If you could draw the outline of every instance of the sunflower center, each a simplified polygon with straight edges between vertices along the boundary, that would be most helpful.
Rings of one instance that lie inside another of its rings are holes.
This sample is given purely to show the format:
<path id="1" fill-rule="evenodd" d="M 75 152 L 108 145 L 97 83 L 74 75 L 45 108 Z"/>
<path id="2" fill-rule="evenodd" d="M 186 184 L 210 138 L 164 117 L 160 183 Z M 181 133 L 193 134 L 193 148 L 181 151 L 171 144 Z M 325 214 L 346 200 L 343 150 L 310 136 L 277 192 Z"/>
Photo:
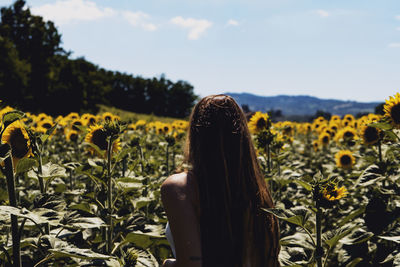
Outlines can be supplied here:
<path id="1" fill-rule="evenodd" d="M 367 127 L 364 133 L 364 137 L 367 143 L 368 142 L 374 142 L 378 140 L 379 138 L 378 130 L 374 127 Z"/>
<path id="2" fill-rule="evenodd" d="M 390 113 L 392 119 L 395 124 L 400 124 L 400 103 L 395 105 L 394 105 L 391 110 Z"/>
<path id="3" fill-rule="evenodd" d="M 260 118 L 260 120 L 259 118 L 256 124 L 257 129 L 262 129 L 266 128 L 267 124 L 264 118 Z"/>
<path id="4" fill-rule="evenodd" d="M 91 139 L 92 143 L 99 147 L 102 150 L 106 150 L 107 148 L 107 136 L 105 132 L 100 129 L 97 129 L 99 130 L 95 130 L 92 134 L 92 138 Z"/>
<path id="5" fill-rule="evenodd" d="M 104 120 L 107 121 L 111 121 L 112 119 L 112 117 L 108 115 L 104 117 Z"/>
<path id="6" fill-rule="evenodd" d="M 343 155 L 340 159 L 341 164 L 344 166 L 352 165 L 351 164 L 351 157 L 348 155 Z"/>
<path id="7" fill-rule="evenodd" d="M 42 126 L 44 128 L 49 129 L 53 126 L 49 123 L 44 123 Z"/>
<path id="8" fill-rule="evenodd" d="M 351 131 L 347 131 L 343 134 L 344 138 L 348 139 L 352 139 L 354 137 L 354 133 L 350 132 Z"/>
<path id="9" fill-rule="evenodd" d="M 78 138 L 78 135 L 76 133 L 72 133 L 69 138 L 70 138 L 71 141 L 76 142 Z"/>
<path id="10" fill-rule="evenodd" d="M 28 153 L 29 149 L 28 145 L 28 141 L 23 134 L 21 129 L 17 128 L 12 133 L 10 137 L 10 141 L 12 152 L 12 156 L 16 158 L 22 158 Z"/>
<path id="11" fill-rule="evenodd" d="M 284 134 L 286 135 L 290 135 L 292 131 L 292 129 L 289 125 L 288 127 L 285 127 L 283 131 Z"/>
<path id="12" fill-rule="evenodd" d="M 322 141 L 324 144 L 328 144 L 329 142 L 329 137 L 328 136 L 324 136 L 322 140 Z"/>
<path id="13" fill-rule="evenodd" d="M 334 191 L 330 191 L 327 195 L 330 197 L 328 198 L 333 198 L 331 197 L 336 198 L 338 197 L 338 192 L 336 190 L 332 190 Z"/>
<path id="14" fill-rule="evenodd" d="M 80 129 L 76 126 L 82 126 L 82 123 L 79 121 L 77 121 L 73 123 L 72 128 L 74 130 L 79 131 Z"/>
<path id="15" fill-rule="evenodd" d="M 96 119 L 94 118 L 90 118 L 89 121 L 89 125 L 94 125 L 96 123 Z"/>

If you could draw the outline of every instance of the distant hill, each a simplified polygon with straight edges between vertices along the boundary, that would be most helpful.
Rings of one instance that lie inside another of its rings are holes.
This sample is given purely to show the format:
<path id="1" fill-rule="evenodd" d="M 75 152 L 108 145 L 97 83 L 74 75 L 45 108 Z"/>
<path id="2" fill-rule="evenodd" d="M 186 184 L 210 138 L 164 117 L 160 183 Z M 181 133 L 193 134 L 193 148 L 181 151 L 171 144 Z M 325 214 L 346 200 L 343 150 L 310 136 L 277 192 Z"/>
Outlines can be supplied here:
<path id="1" fill-rule="evenodd" d="M 239 105 L 247 105 L 253 111 L 259 111 L 266 112 L 272 110 L 281 110 L 284 116 L 313 115 L 319 110 L 331 113 L 333 115 L 340 115 L 351 114 L 355 115 L 359 113 L 373 113 L 377 105 L 382 104 L 379 102 L 373 102 L 365 103 L 353 101 L 346 101 L 331 99 L 318 99 L 320 98 L 305 95 L 291 96 L 287 95 L 269 96 L 260 96 L 247 93 L 225 93 L 235 99 Z"/>

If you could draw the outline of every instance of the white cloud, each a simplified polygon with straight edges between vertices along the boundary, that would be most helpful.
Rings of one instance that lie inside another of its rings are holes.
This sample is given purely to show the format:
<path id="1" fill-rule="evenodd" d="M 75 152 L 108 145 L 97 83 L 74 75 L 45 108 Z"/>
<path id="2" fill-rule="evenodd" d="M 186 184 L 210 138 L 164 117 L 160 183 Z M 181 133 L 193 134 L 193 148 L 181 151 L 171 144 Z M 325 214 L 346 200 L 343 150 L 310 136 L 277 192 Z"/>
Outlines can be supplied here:
<path id="1" fill-rule="evenodd" d="M 150 31 L 155 31 L 157 28 L 157 26 L 153 24 L 148 22 L 148 20 L 150 17 L 149 15 L 143 12 L 140 11 L 136 12 L 126 11 L 122 13 L 124 18 L 134 27 L 139 27 L 145 30 Z"/>
<path id="2" fill-rule="evenodd" d="M 228 21 L 226 25 L 229 26 L 239 26 L 239 22 L 235 20 L 231 19 L 229 20 Z"/>
<path id="3" fill-rule="evenodd" d="M 189 29 L 188 38 L 190 40 L 195 40 L 199 39 L 202 34 L 210 27 L 212 26 L 212 22 L 209 21 L 204 19 L 200 19 L 186 18 L 186 19 L 180 16 L 178 16 L 171 19 L 170 22 L 183 28 L 188 29 Z"/>
<path id="4" fill-rule="evenodd" d="M 398 15 L 394 18 L 397 20 L 400 20 L 400 15 Z"/>
<path id="5" fill-rule="evenodd" d="M 400 48 L 400 43 L 391 43 L 387 46 L 390 48 Z"/>
<path id="6" fill-rule="evenodd" d="M 90 21 L 113 16 L 117 13 L 111 8 L 106 8 L 98 7 L 96 3 L 92 1 L 86 0 L 59 0 L 54 3 L 31 8 L 33 14 L 42 15 L 45 19 L 55 21 L 55 23 L 60 25 L 80 21 Z"/>
<path id="7" fill-rule="evenodd" d="M 320 16 L 320 17 L 325 18 L 330 16 L 330 13 L 328 11 L 320 9 L 321 10 L 316 10 L 315 13 Z"/>

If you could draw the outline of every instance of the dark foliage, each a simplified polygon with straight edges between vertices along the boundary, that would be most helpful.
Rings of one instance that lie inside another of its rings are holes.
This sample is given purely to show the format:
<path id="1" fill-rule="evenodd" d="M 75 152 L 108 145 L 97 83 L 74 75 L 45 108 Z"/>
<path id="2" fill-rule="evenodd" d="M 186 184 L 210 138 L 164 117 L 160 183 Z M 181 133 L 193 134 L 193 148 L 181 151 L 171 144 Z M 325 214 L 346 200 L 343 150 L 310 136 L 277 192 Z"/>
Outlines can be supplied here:
<path id="1" fill-rule="evenodd" d="M 173 82 L 163 77 L 146 79 L 119 72 L 108 71 L 82 58 L 72 59 L 68 56 L 71 55 L 61 47 L 61 37 L 52 21 L 44 21 L 42 17 L 32 15 L 24 0 L 18 0 L 9 7 L 3 7 L 1 11 L 0 32 L 0 98 L 8 104 L 26 111 L 37 113 L 44 112 L 53 115 L 64 115 L 72 111 L 90 112 L 95 113 L 97 109 L 97 104 L 111 105 L 125 110 L 142 113 L 152 113 L 163 116 L 184 117 L 188 116 L 197 97 L 193 91 L 193 86 L 184 81 Z"/>

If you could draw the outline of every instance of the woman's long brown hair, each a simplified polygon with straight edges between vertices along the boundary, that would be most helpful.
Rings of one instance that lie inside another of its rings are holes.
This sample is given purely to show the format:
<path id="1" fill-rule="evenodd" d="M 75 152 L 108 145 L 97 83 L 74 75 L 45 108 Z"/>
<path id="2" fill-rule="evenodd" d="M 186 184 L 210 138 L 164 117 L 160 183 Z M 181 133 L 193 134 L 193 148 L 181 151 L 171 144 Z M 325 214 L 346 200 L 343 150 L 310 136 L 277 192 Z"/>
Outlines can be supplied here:
<path id="1" fill-rule="evenodd" d="M 278 260 L 279 248 L 279 229 L 277 220 L 260 209 L 262 208 L 273 208 L 273 202 L 257 161 L 256 155 L 245 117 L 241 109 L 231 97 L 224 95 L 213 95 L 204 98 L 196 104 L 191 114 L 186 153 L 187 162 L 192 166 L 192 171 L 197 180 L 200 205 L 200 224 L 202 248 L 202 261 L 204 267 L 225 266 L 234 267 L 253 266 L 251 267 L 279 266 Z"/>

